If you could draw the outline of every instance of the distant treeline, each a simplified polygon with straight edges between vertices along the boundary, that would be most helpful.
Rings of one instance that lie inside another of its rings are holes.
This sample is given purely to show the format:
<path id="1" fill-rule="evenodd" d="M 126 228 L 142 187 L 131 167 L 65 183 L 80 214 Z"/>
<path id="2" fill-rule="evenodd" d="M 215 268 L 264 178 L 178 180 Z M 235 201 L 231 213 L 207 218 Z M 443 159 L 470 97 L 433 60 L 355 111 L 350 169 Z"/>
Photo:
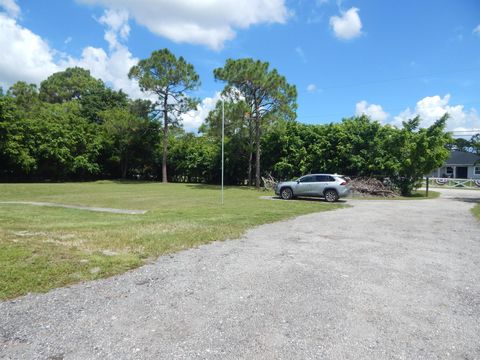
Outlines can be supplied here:
<path id="1" fill-rule="evenodd" d="M 169 132 L 164 131 L 164 110 L 158 110 L 158 104 L 145 100 L 132 100 L 123 92 L 113 90 L 81 68 L 72 68 L 54 74 L 37 86 L 18 81 L 5 92 L 0 91 L 0 178 L 4 181 L 53 181 L 125 178 L 161 180 L 163 154 L 168 157 L 167 167 L 168 181 L 219 183 L 221 159 L 221 129 L 222 107 L 219 102 L 201 127 L 199 134 L 186 133 L 177 121 L 168 121 Z M 441 165 L 448 155 L 447 145 L 453 141 L 445 131 L 446 115 L 426 129 L 419 128 L 419 117 L 406 122 L 402 128 L 383 125 L 364 116 L 356 117 L 325 125 L 307 125 L 295 121 L 295 107 L 296 92 L 295 87 L 285 88 L 290 91 L 288 101 L 269 112 L 261 113 L 257 103 L 258 117 L 253 116 L 252 107 L 245 96 L 232 96 L 238 93 L 234 81 L 227 80 L 230 75 L 217 71 L 216 77 L 226 80 L 225 125 L 225 183 L 230 184 L 255 184 L 255 172 L 268 173 L 279 179 L 291 178 L 311 172 L 339 173 L 356 176 L 386 176 L 393 180 L 404 193 L 408 193 L 421 176 Z M 290 106 L 288 111 L 280 107 L 286 104 Z M 262 64 L 250 61 L 247 66 Z"/>

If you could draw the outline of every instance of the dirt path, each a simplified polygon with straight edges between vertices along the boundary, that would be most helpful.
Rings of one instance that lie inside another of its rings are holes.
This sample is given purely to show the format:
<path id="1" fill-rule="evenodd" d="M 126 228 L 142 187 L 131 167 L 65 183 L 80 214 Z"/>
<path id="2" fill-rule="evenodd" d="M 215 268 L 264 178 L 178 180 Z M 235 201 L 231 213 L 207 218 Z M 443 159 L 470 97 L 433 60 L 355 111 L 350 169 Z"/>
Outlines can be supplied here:
<path id="1" fill-rule="evenodd" d="M 480 359 L 480 224 L 468 211 L 480 197 L 480 191 L 447 191 L 441 199 L 413 201 L 351 201 L 353 207 L 337 211 L 307 215 L 288 221 L 258 227 L 239 240 L 216 243 L 161 258 L 152 264 L 120 276 L 55 290 L 43 295 L 30 295 L 13 301 L 0 303 L 0 358 L 5 359 L 445 359 Z"/>

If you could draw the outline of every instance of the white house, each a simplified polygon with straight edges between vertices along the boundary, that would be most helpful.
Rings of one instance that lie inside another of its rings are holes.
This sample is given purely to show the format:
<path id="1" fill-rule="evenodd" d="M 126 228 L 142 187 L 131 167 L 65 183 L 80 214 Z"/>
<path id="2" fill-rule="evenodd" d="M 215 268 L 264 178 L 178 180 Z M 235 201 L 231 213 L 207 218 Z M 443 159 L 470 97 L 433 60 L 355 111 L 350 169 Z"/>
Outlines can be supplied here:
<path id="1" fill-rule="evenodd" d="M 470 179 L 480 179 L 480 155 L 475 154 L 461 151 L 453 150 L 444 165 L 431 173 L 429 177 L 447 178 Z"/>

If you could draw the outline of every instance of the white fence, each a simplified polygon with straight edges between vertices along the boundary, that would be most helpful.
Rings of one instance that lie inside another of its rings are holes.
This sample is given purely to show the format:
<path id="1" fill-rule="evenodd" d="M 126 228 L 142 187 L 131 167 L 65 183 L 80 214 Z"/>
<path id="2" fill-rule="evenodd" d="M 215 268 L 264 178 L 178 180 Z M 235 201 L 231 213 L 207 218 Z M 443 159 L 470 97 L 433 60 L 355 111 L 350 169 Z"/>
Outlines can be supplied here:
<path id="1" fill-rule="evenodd" d="M 427 178 L 429 183 L 429 186 L 434 187 L 438 187 L 459 188 L 480 189 L 480 179 L 466 179 L 444 178 Z"/>

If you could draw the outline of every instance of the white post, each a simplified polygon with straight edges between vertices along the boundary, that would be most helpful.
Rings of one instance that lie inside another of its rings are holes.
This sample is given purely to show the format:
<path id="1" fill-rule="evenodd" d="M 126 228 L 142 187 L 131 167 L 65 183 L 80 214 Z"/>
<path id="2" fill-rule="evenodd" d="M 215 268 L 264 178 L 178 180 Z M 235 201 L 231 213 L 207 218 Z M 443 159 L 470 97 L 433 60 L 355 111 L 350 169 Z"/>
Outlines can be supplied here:
<path id="1" fill-rule="evenodd" d="M 224 100 L 222 97 L 222 138 L 221 143 L 222 141 L 221 158 L 222 156 L 221 165 L 222 169 L 221 178 L 221 203 L 223 206 L 224 202 Z"/>

